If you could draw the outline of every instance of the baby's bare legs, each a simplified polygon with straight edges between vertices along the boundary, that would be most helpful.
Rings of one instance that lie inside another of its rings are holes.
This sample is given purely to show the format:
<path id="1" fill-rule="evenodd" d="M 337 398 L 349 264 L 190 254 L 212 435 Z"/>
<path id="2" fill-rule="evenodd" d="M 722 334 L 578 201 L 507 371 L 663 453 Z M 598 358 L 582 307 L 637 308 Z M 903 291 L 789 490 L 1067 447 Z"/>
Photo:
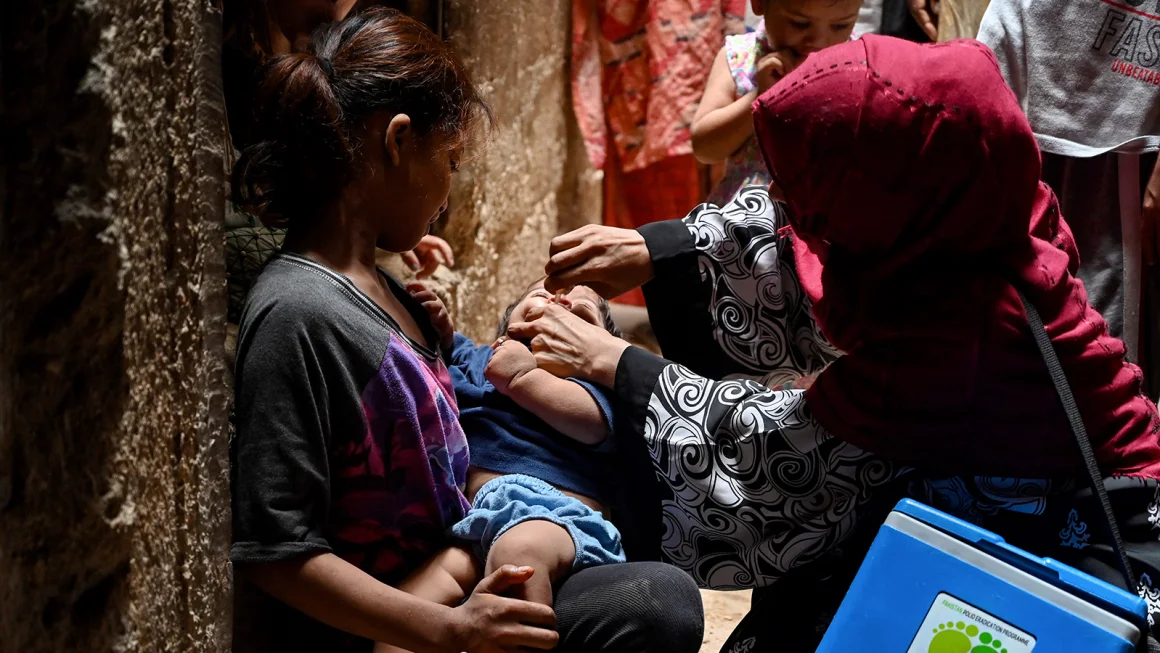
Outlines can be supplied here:
<path id="1" fill-rule="evenodd" d="M 453 606 L 457 605 L 470 593 L 481 578 L 479 565 L 470 551 L 461 547 L 452 547 L 442 551 L 429 559 L 419 568 L 399 584 L 397 588 L 415 596 L 444 605 Z M 401 649 L 384 643 L 376 643 L 373 653 L 406 653 L 405 649 Z"/>
<path id="2" fill-rule="evenodd" d="M 512 527 L 493 543 L 489 552 L 484 575 L 490 574 L 504 565 L 532 566 L 536 573 L 524 584 L 513 588 L 513 597 L 553 606 L 553 584 L 570 572 L 576 555 L 574 542 L 566 529 L 554 523 L 543 520 L 531 520 Z"/>
<path id="3" fill-rule="evenodd" d="M 446 549 L 430 559 L 397 587 L 413 595 L 445 605 L 456 605 L 468 595 L 481 578 L 506 564 L 532 567 L 536 572 L 526 583 L 512 588 L 512 597 L 552 606 L 553 602 L 553 584 L 570 572 L 575 558 L 575 546 L 571 537 L 562 526 L 543 520 L 531 520 L 512 527 L 492 544 L 483 574 L 473 556 L 467 549 L 456 547 Z M 377 642 L 373 653 L 407 653 L 404 649 Z"/>

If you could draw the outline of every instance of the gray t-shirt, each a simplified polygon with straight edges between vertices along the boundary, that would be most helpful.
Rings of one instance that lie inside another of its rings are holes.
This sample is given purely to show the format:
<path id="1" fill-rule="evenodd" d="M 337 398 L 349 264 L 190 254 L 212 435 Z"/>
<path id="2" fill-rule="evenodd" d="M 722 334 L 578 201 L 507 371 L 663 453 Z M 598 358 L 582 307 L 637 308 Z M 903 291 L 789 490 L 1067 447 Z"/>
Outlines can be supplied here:
<path id="1" fill-rule="evenodd" d="M 1113 3 L 1100 0 L 992 0 L 980 26 L 978 39 L 994 50 L 1005 78 L 1017 95 L 1044 152 L 1075 157 L 1089 157 L 1108 152 L 1143 153 L 1160 148 L 1160 8 L 1155 1 Z"/>
<path id="2" fill-rule="evenodd" d="M 445 531 L 463 517 L 469 506 L 463 494 L 468 462 L 467 442 L 460 425 L 449 372 L 436 350 L 408 338 L 394 320 L 345 277 L 303 257 L 281 253 L 268 264 L 247 298 L 240 325 L 236 369 L 235 439 L 231 444 L 233 539 L 231 558 L 236 565 L 284 560 L 330 551 L 385 583 L 394 584 L 447 544 Z M 286 635 L 281 650 L 369 650 L 369 643 L 322 627 L 293 612 L 277 627 Z M 390 288 L 424 330 L 430 343 L 436 340 L 425 310 L 395 281 L 384 274 Z"/>

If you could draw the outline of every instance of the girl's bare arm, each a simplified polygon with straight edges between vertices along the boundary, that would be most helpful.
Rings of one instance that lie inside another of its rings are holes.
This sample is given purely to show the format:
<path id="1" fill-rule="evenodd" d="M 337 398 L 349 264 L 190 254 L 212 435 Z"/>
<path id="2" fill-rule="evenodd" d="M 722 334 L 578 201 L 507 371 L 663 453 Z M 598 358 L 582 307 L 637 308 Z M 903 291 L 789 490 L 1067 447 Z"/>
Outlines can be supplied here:
<path id="1" fill-rule="evenodd" d="M 701 102 L 695 115 L 691 130 L 693 150 L 696 158 L 703 163 L 711 164 L 723 161 L 739 149 L 754 132 L 751 105 L 758 95 L 755 91 L 736 99 L 736 85 L 729 70 L 724 48 L 714 61 Z"/>
<path id="2" fill-rule="evenodd" d="M 481 603 L 473 610 L 467 603 L 458 608 L 452 608 L 413 596 L 380 582 L 332 553 L 323 553 L 279 562 L 247 564 L 241 571 L 261 589 L 312 618 L 354 635 L 394 645 L 416 653 L 444 653 L 521 646 L 539 649 L 552 648 L 557 642 L 552 611 L 547 606 L 490 595 L 527 578 L 532 570 L 499 570 L 479 585 L 469 601 L 476 600 Z"/>

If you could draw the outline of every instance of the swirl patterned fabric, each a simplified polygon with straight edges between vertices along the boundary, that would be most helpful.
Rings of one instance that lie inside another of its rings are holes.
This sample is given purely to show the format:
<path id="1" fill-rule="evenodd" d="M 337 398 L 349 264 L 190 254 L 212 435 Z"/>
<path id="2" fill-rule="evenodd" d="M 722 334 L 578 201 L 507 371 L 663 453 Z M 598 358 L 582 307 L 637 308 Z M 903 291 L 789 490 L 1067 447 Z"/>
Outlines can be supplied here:
<path id="1" fill-rule="evenodd" d="M 722 352 L 754 373 L 748 376 L 769 387 L 795 380 L 803 375 L 818 372 L 839 355 L 820 332 L 810 313 L 811 307 L 797 280 L 790 241 L 777 233 L 786 225 L 783 209 L 769 198 L 766 187 L 752 186 L 742 189 L 725 207 L 702 204 L 684 219 L 694 238 L 701 278 L 711 289 L 711 308 L 714 326 L 714 337 Z"/>
<path id="2" fill-rule="evenodd" d="M 919 476 L 911 482 L 908 489 L 909 496 L 938 509 L 975 523 L 982 524 L 986 519 L 1003 511 L 1032 515 L 1041 515 L 1045 512 L 1049 498 L 1061 495 L 1076 488 L 1073 480 L 1034 479 L 989 477 L 965 477 L 927 478 Z"/>
<path id="3" fill-rule="evenodd" d="M 890 463 L 830 435 L 809 414 L 802 391 L 774 392 L 752 381 L 709 381 L 675 364 L 664 369 L 650 403 L 643 435 L 662 481 L 672 490 L 672 499 L 665 502 L 663 551 L 668 561 L 690 573 L 702 588 L 733 589 L 770 585 L 787 572 L 830 552 L 854 530 L 860 511 L 875 490 L 894 479 L 897 471 Z"/>
<path id="4" fill-rule="evenodd" d="M 890 498 L 897 490 L 884 486 L 905 476 L 907 495 L 979 524 L 1001 515 L 1041 516 L 1056 496 L 1067 495 L 1074 485 L 1065 481 L 977 477 L 929 478 L 920 470 L 904 469 L 829 434 L 812 417 L 802 390 L 770 391 L 776 385 L 800 383 L 799 378 L 817 373 L 840 355 L 819 332 L 797 278 L 790 241 L 777 233 L 786 225 L 785 215 L 763 187 L 747 187 L 722 208 L 703 204 L 683 219 L 695 242 L 698 273 L 709 295 L 713 342 L 703 342 L 699 356 L 725 356 L 743 372 L 715 382 L 674 363 L 664 368 L 651 394 L 643 432 L 650 456 L 669 497 L 663 502 L 663 553 L 667 560 L 691 574 L 700 586 L 715 589 L 766 587 L 793 570 L 841 550 L 861 521 L 873 517 L 872 499 Z"/>

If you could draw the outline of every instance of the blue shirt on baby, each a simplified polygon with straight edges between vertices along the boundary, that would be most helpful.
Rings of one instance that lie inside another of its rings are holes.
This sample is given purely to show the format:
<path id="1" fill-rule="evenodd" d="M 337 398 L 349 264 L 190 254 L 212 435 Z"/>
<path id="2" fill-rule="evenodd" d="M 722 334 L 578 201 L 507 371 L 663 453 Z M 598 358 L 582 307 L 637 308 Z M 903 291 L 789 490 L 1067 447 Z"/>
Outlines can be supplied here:
<path id="1" fill-rule="evenodd" d="M 604 502 L 608 501 L 607 487 L 610 476 L 613 449 L 611 436 L 599 445 L 586 445 L 558 432 L 542 420 L 501 393 L 486 379 L 484 372 L 494 352 L 489 345 L 477 345 L 467 337 L 456 333 L 449 368 L 460 412 L 460 422 L 468 439 L 470 465 L 505 474 L 524 474 L 538 478 L 560 488 Z M 586 389 L 597 403 L 611 435 L 614 423 L 613 401 L 609 392 L 584 381 L 569 379 Z"/>

